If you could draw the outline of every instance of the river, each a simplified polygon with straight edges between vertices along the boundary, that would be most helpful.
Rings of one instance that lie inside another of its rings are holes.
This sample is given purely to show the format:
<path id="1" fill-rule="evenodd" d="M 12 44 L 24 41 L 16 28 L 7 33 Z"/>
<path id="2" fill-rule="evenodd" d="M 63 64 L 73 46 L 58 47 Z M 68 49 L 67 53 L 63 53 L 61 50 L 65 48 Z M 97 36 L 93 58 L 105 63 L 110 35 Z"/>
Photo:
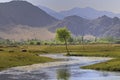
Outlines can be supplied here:
<path id="1" fill-rule="evenodd" d="M 102 62 L 103 62 L 110 59 L 111 58 L 106 58 L 90 57 L 70 57 L 64 56 L 61 54 L 50 54 L 48 55 L 40 55 L 43 56 L 48 56 L 54 58 L 64 59 L 64 61 L 54 62 L 50 62 L 48 65 L 47 63 L 40 65 L 42 64 L 37 64 L 30 66 L 17 67 L 11 68 L 7 70 L 1 71 L 0 74 L 0 80 L 120 80 L 120 72 L 114 72 L 98 71 L 94 70 L 80 69 L 80 66 L 88 65 L 97 63 Z"/>

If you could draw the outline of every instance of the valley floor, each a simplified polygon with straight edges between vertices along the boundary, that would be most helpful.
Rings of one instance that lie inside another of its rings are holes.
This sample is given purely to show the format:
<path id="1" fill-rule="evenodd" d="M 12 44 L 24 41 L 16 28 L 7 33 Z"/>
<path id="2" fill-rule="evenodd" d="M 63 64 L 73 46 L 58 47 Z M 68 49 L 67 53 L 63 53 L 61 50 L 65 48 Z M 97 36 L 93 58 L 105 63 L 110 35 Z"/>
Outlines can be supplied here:
<path id="1" fill-rule="evenodd" d="M 53 53 L 51 54 L 62 53 L 66 53 L 66 50 L 64 45 L 30 45 L 14 46 L 7 46 L 4 45 L 0 46 L 0 70 L 1 70 L 12 67 L 19 66 L 29 65 L 39 63 L 43 63 L 47 62 L 56 61 L 56 59 L 49 58 L 47 57 L 39 56 L 39 54 L 46 54 Z M 107 62 L 92 65 L 88 66 L 85 66 L 81 68 L 90 69 L 102 70 L 115 71 L 120 71 L 120 45 L 118 44 L 88 44 L 84 45 L 69 45 L 68 47 L 70 52 L 70 56 L 86 56 L 103 57 L 110 57 L 115 58 Z"/>

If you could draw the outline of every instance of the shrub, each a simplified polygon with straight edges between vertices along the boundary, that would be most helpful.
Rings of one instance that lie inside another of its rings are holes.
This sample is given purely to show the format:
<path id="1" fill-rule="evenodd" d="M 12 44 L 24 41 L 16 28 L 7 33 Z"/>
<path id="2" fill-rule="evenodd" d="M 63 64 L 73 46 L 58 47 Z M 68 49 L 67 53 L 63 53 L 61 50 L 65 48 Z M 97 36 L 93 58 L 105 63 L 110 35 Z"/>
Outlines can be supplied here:
<path id="1" fill-rule="evenodd" d="M 23 49 L 22 52 L 27 52 L 27 50 L 25 49 Z"/>
<path id="2" fill-rule="evenodd" d="M 41 45 L 41 43 L 39 42 L 37 42 L 36 45 Z"/>
<path id="3" fill-rule="evenodd" d="M 34 45 L 34 42 L 30 42 L 30 45 Z"/>
<path id="4" fill-rule="evenodd" d="M 0 51 L 5 51 L 2 49 L 0 49 Z"/>
<path id="5" fill-rule="evenodd" d="M 13 53 L 15 51 L 11 50 L 10 49 L 9 53 Z"/>

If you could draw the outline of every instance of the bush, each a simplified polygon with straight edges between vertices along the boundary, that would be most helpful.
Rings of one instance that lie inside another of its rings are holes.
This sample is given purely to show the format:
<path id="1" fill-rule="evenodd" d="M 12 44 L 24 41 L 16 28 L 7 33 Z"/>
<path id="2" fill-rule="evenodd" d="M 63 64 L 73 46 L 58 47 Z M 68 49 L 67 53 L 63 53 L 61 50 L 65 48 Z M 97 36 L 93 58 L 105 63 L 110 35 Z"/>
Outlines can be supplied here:
<path id="1" fill-rule="evenodd" d="M 2 49 L 0 49 L 0 51 L 5 51 Z"/>
<path id="2" fill-rule="evenodd" d="M 120 41 L 117 41 L 114 43 L 119 44 L 120 44 Z"/>
<path id="3" fill-rule="evenodd" d="M 10 49 L 9 53 L 13 53 L 15 51 L 11 50 Z"/>
<path id="4" fill-rule="evenodd" d="M 5 46 L 0 46 L 0 48 L 3 48 Z"/>
<path id="5" fill-rule="evenodd" d="M 48 43 L 44 43 L 44 45 L 48 45 Z"/>
<path id="6" fill-rule="evenodd" d="M 30 42 L 30 45 L 34 45 L 34 42 Z"/>
<path id="7" fill-rule="evenodd" d="M 23 49 L 22 52 L 27 52 L 27 50 L 25 49 Z"/>
<path id="8" fill-rule="evenodd" d="M 36 45 L 41 45 L 41 43 L 39 42 L 37 42 Z"/>

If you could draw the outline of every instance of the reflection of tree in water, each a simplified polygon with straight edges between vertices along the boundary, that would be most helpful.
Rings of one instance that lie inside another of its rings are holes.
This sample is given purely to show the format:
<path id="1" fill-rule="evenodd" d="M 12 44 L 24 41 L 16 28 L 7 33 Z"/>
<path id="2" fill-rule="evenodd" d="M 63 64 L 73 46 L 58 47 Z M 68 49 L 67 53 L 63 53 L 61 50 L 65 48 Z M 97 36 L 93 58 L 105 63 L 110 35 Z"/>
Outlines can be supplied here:
<path id="1" fill-rule="evenodd" d="M 109 75 L 109 74 L 105 72 L 104 72 L 100 75 L 104 77 L 110 76 Z"/>
<path id="2" fill-rule="evenodd" d="M 57 72 L 57 80 L 69 80 L 70 74 L 69 70 L 65 68 L 66 69 L 58 69 Z"/>
<path id="3" fill-rule="evenodd" d="M 39 75 L 38 79 L 43 80 L 49 80 L 49 75 L 46 74 L 46 73 L 43 73 L 39 74 Z"/>

